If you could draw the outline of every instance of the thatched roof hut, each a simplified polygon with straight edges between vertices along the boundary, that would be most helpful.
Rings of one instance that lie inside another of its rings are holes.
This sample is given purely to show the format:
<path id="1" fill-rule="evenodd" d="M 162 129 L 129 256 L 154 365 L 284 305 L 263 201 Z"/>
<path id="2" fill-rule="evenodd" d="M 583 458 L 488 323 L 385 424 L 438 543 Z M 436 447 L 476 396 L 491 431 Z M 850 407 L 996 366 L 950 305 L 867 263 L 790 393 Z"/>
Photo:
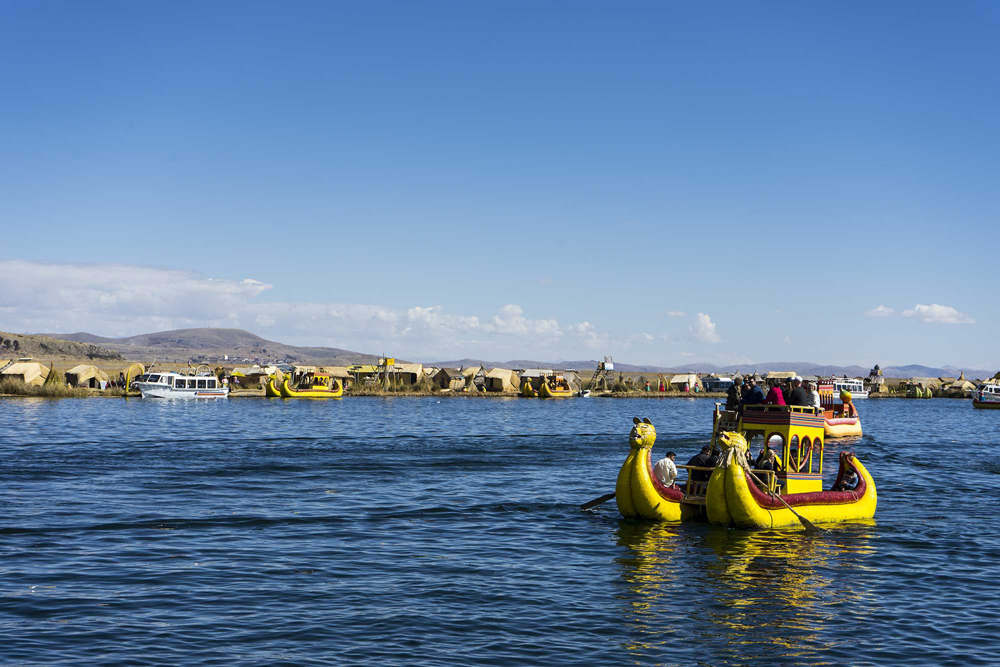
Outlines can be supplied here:
<path id="1" fill-rule="evenodd" d="M 456 391 L 460 391 L 466 387 L 466 377 L 461 370 L 452 368 L 441 368 L 433 378 L 433 382 L 443 389 L 448 389 Z"/>
<path id="2" fill-rule="evenodd" d="M 669 382 L 673 390 L 683 391 L 686 385 L 692 391 L 697 387 L 702 389 L 702 384 L 700 378 L 695 373 L 687 373 L 683 374 L 678 374 L 673 376 Z"/>
<path id="3" fill-rule="evenodd" d="M 40 385 L 44 384 L 51 369 L 38 362 L 27 360 L 22 360 L 9 365 L 0 372 L 0 379 L 9 379 L 18 380 L 29 385 Z"/>
<path id="4" fill-rule="evenodd" d="M 101 382 L 106 386 L 109 381 L 109 376 L 103 371 L 92 365 L 82 364 L 74 367 L 65 373 L 66 382 L 71 386 L 77 387 L 102 388 Z"/>
<path id="5" fill-rule="evenodd" d="M 491 392 L 505 392 L 512 393 L 517 392 L 518 388 L 519 380 L 516 372 L 510 369 L 498 368 L 492 368 L 485 375 L 485 390 Z"/>

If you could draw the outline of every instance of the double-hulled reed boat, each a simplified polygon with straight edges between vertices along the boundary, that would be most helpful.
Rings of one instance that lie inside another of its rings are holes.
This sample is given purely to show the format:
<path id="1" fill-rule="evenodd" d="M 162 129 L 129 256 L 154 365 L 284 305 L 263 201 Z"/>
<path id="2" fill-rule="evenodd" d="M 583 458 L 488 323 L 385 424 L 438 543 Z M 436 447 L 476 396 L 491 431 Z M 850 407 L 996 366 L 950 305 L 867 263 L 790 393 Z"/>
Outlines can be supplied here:
<path id="1" fill-rule="evenodd" d="M 635 419 L 630 438 L 630 451 L 618 475 L 615 496 L 622 517 L 661 521 L 706 520 L 712 524 L 745 528 L 775 528 L 797 525 L 799 521 L 794 512 L 813 522 L 824 523 L 869 519 L 874 516 L 877 502 L 876 486 L 869 472 L 852 453 L 840 453 L 838 473 L 829 490 L 823 490 L 823 460 L 825 437 L 825 415 L 813 407 L 753 405 L 744 407 L 741 414 L 716 409 L 713 442 L 723 450 L 715 468 L 676 466 L 688 470 L 689 478 L 683 487 L 666 487 L 655 477 L 650 451 L 656 437 L 655 427 L 647 420 Z M 762 464 L 768 469 L 755 469 L 748 442 L 759 438 L 775 455 L 773 465 Z M 707 482 L 697 479 L 698 472 L 711 474 Z"/>

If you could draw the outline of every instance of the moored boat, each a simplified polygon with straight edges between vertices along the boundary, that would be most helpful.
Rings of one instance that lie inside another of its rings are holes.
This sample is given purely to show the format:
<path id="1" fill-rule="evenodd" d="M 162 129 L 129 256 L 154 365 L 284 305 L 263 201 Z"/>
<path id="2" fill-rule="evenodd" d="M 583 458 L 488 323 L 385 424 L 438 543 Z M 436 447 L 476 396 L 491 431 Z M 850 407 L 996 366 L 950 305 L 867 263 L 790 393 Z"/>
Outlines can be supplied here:
<path id="1" fill-rule="evenodd" d="M 573 391 L 570 385 L 563 375 L 559 374 L 544 378 L 537 392 L 538 397 L 543 398 L 567 398 L 573 396 Z"/>
<path id="2" fill-rule="evenodd" d="M 819 382 L 818 391 L 821 393 L 831 393 L 837 395 L 845 391 L 849 392 L 854 399 L 867 399 L 869 396 L 869 391 L 865 388 L 864 381 L 860 378 L 850 378 L 846 377 L 840 378 L 833 377 Z"/>
<path id="3" fill-rule="evenodd" d="M 1000 409 L 1000 385 L 994 384 L 983 384 L 976 389 L 973 395 L 973 407 L 979 409 Z"/>
<path id="4" fill-rule="evenodd" d="M 278 380 L 275 376 L 270 376 L 265 383 L 265 396 L 271 398 L 281 398 L 281 389 Z"/>
<path id="5" fill-rule="evenodd" d="M 309 372 L 301 375 L 294 384 L 287 378 L 283 380 L 280 390 L 282 398 L 299 398 L 318 399 L 341 398 L 343 393 L 343 387 L 339 380 L 330 377 L 329 373 L 317 372 Z"/>
<path id="6" fill-rule="evenodd" d="M 145 373 L 136 379 L 135 384 L 143 398 L 176 399 L 209 399 L 228 398 L 229 388 L 220 381 L 209 371 L 196 371 L 196 375 L 185 375 L 177 372 Z"/>

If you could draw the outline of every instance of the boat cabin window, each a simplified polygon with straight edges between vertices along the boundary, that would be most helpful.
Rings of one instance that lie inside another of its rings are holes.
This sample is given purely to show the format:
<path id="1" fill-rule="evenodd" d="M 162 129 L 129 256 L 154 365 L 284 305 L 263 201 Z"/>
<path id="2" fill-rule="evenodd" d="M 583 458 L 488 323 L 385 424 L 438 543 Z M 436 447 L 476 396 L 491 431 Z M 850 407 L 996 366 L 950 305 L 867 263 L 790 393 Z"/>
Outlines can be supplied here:
<path id="1" fill-rule="evenodd" d="M 185 388 L 186 386 L 186 380 L 183 378 L 176 378 L 175 381 L 175 385 L 174 383 L 175 388 Z"/>
<path id="2" fill-rule="evenodd" d="M 206 380 L 200 379 L 198 380 L 197 381 L 197 388 L 202 389 L 206 388 Z"/>
<path id="3" fill-rule="evenodd" d="M 769 448 L 776 451 L 776 453 L 782 452 L 784 444 L 784 441 L 781 435 L 777 434 L 772 434 L 768 440 L 767 444 Z"/>
<path id="4" fill-rule="evenodd" d="M 161 376 L 159 375 L 149 375 L 148 378 L 148 382 L 155 383 L 159 382 Z"/>
<path id="5" fill-rule="evenodd" d="M 215 379 L 211 379 L 207 381 L 209 390 L 210 389 L 212 389 L 216 388 L 216 381 Z"/>

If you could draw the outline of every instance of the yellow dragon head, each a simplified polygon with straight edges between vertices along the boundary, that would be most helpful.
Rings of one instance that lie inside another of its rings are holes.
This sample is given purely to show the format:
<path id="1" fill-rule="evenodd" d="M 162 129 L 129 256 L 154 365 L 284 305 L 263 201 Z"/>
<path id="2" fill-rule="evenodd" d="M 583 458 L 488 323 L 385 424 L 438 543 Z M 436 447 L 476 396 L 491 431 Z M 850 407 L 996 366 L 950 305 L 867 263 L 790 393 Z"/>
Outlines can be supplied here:
<path id="1" fill-rule="evenodd" d="M 738 451 L 747 451 L 748 445 L 743 433 L 728 431 L 719 433 L 717 440 L 722 450 L 735 449 Z"/>
<path id="2" fill-rule="evenodd" d="M 648 418 L 640 419 L 637 417 L 633 419 L 634 425 L 630 433 L 630 444 L 632 448 L 641 449 L 651 449 L 656 439 L 656 429 Z"/>

